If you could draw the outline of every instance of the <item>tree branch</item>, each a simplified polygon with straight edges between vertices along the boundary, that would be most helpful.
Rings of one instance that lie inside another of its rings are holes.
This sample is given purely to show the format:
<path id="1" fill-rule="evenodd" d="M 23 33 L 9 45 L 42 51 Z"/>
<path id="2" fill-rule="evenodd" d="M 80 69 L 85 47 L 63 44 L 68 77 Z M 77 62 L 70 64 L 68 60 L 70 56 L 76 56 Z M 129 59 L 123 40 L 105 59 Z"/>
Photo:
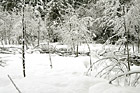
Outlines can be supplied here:
<path id="1" fill-rule="evenodd" d="M 109 84 L 113 84 L 111 83 L 119 77 L 124 76 L 125 76 L 133 74 L 140 73 L 140 70 L 136 70 L 138 71 L 130 71 L 116 76 L 109 81 Z"/>
<path id="2" fill-rule="evenodd" d="M 9 74 L 8 77 L 16 89 L 19 93 L 22 93 L 16 85 L 10 76 Z"/>

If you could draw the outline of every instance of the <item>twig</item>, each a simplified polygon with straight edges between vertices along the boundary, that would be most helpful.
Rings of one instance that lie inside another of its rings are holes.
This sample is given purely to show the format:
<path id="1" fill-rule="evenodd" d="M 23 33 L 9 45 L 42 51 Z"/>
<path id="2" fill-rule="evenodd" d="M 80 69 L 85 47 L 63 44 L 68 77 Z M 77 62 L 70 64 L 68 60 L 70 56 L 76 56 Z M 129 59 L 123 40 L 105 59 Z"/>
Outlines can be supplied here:
<path id="1" fill-rule="evenodd" d="M 22 93 L 16 85 L 10 76 L 9 74 L 8 77 L 16 89 L 19 93 Z"/>

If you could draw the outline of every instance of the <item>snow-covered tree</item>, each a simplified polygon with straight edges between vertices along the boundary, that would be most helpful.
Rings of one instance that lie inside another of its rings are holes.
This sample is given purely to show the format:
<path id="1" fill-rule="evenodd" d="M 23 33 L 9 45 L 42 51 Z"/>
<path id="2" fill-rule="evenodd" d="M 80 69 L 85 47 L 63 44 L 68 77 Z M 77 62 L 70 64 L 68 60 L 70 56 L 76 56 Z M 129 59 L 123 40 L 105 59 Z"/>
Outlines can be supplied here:
<path id="1" fill-rule="evenodd" d="M 78 19 L 78 14 L 77 16 L 76 14 L 71 16 L 66 20 L 65 20 L 64 24 L 60 25 L 59 30 L 59 31 L 61 34 L 61 35 L 63 42 L 72 47 L 74 51 L 77 50 L 76 54 L 77 54 L 78 57 L 78 47 L 81 43 L 85 42 L 89 42 L 91 38 L 90 39 L 90 34 L 91 34 L 89 30 L 88 31 L 88 26 L 91 25 L 92 25 L 92 21 L 93 21 L 91 17 L 79 18 Z"/>

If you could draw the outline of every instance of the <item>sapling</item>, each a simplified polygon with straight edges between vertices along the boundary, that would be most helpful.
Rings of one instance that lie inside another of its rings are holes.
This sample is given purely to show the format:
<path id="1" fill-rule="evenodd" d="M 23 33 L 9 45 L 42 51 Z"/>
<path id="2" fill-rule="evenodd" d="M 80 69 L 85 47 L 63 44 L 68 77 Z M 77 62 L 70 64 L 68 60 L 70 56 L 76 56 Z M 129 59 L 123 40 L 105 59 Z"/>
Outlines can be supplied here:
<path id="1" fill-rule="evenodd" d="M 22 31 L 22 35 L 23 33 L 22 38 L 23 38 L 22 45 L 22 60 L 23 64 L 22 62 L 23 66 L 23 72 L 24 78 L 26 76 L 25 69 L 25 19 L 24 15 L 25 7 L 25 1 L 23 0 L 23 4 L 22 13 L 23 13 L 22 16 L 22 27 L 23 25 Z"/>

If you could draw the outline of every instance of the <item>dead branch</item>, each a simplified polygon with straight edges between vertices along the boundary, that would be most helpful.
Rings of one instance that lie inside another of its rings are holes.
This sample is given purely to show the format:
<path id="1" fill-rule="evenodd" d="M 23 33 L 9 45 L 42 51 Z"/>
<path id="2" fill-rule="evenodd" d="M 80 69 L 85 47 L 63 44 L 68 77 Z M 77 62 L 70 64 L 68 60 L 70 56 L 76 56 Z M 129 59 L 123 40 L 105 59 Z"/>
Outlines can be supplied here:
<path id="1" fill-rule="evenodd" d="M 8 77 L 16 89 L 19 93 L 22 93 L 16 85 L 10 76 L 9 74 Z"/>

